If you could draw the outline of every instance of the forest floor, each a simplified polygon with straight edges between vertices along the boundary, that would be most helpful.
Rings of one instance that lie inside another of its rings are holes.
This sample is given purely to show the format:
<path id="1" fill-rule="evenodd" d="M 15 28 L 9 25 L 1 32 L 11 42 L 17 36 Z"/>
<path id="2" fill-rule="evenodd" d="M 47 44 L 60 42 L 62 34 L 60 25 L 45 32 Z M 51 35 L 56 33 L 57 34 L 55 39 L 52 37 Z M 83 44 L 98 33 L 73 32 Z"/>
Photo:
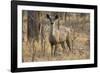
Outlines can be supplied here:
<path id="1" fill-rule="evenodd" d="M 74 42 L 75 42 L 73 48 L 73 49 L 74 50 L 70 51 L 67 49 L 65 49 L 63 53 L 62 49 L 57 49 L 56 54 L 55 56 L 51 56 L 50 53 L 48 56 L 48 53 L 47 53 L 43 55 L 43 52 L 42 51 L 36 52 L 36 54 L 34 56 L 34 62 L 45 61 L 54 61 L 69 60 L 76 60 L 89 59 L 90 57 L 90 52 L 89 39 L 87 35 L 85 34 L 80 34 Z M 24 56 L 24 62 L 31 62 L 32 61 L 32 57 L 30 56 L 30 52 L 29 52 L 26 50 L 25 49 Z M 37 46 L 39 46 L 38 44 Z"/>

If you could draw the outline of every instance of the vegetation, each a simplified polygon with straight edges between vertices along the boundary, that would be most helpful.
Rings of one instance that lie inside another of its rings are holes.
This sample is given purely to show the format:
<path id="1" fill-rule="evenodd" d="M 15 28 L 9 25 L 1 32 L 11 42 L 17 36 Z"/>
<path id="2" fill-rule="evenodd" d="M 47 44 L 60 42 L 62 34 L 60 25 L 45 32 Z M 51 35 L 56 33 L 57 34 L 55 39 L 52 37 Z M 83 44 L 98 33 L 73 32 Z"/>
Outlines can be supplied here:
<path id="1" fill-rule="evenodd" d="M 85 59 L 89 59 L 90 57 L 90 14 L 88 13 L 81 13 L 63 12 L 56 12 L 38 11 L 28 11 L 23 10 L 22 13 L 22 19 L 23 27 L 22 25 L 23 31 L 22 29 L 23 35 L 23 43 L 22 47 L 23 53 L 22 58 L 23 62 L 40 61 L 46 61 L 63 60 L 74 60 Z M 65 37 L 64 36 L 62 33 L 70 35 L 71 36 L 67 39 L 71 41 L 70 43 L 71 51 L 68 45 L 68 42 L 65 43 L 63 47 L 61 43 L 57 43 L 59 42 L 60 42 L 60 36 L 63 37 L 61 36 Z M 56 40 L 57 44 L 54 45 L 54 47 L 52 47 L 51 43 L 49 38 L 51 38 L 50 33 L 52 28 L 54 29 L 53 32 L 55 40 Z M 69 32 L 64 32 L 64 29 L 60 29 L 61 27 L 65 27 Z M 51 20 L 53 21 L 54 27 L 52 27 Z M 58 17 L 57 20 L 53 19 L 57 16 Z M 55 53 L 55 55 L 53 55 L 52 51 L 56 52 Z M 49 15 L 50 19 L 47 18 L 47 15 Z M 58 34 L 57 32 L 58 29 Z M 65 50 L 64 48 L 65 45 Z M 68 30 L 69 29 L 71 30 Z"/>

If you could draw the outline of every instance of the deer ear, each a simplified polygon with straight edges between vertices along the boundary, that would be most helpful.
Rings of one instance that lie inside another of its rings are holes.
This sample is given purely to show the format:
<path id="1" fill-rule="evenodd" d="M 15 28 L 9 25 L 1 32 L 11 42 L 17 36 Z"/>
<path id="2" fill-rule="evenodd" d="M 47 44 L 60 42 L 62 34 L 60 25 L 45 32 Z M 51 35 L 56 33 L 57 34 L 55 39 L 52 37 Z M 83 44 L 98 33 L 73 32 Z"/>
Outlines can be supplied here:
<path id="1" fill-rule="evenodd" d="M 56 15 L 55 18 L 55 20 L 58 19 L 58 15 Z"/>
<path id="2" fill-rule="evenodd" d="M 45 17 L 50 18 L 48 14 L 45 15 L 47 16 Z"/>

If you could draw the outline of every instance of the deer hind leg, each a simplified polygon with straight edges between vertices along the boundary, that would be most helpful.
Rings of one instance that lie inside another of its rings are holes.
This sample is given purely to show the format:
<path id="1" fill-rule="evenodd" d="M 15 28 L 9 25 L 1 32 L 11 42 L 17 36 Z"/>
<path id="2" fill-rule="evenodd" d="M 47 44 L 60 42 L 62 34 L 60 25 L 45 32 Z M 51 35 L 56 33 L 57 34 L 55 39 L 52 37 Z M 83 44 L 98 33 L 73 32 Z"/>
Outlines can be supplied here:
<path id="1" fill-rule="evenodd" d="M 67 39 L 66 42 L 69 49 L 70 52 L 71 50 L 71 43 L 70 39 Z"/>
<path id="2" fill-rule="evenodd" d="M 65 52 L 66 46 L 66 42 L 64 41 L 65 42 L 61 42 L 61 45 L 63 49 L 63 54 Z"/>

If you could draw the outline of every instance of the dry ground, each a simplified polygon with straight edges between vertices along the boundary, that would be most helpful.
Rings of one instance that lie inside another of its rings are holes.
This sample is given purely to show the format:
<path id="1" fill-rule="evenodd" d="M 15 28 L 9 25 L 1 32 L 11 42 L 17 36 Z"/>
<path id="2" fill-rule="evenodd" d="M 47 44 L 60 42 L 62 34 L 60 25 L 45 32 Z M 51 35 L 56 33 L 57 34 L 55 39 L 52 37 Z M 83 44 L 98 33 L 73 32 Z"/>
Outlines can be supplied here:
<path id="1" fill-rule="evenodd" d="M 51 48 L 49 44 L 49 47 L 47 43 L 47 48 L 45 49 L 45 53 L 41 47 L 39 47 L 39 43 L 35 43 L 35 44 L 36 49 L 34 53 L 34 50 L 32 53 L 32 50 L 30 50 L 30 46 L 26 46 L 30 44 L 26 44 L 23 46 L 27 48 L 24 48 L 23 55 L 24 61 L 23 59 L 24 62 L 39 61 L 50 61 L 65 60 L 76 60 L 85 59 L 89 59 L 90 57 L 90 52 L 89 41 L 89 37 L 87 35 L 83 34 L 80 33 L 76 39 L 74 41 L 73 49 L 74 50 L 70 51 L 67 49 L 66 48 L 63 53 L 63 50 L 63 49 L 59 43 L 58 47 L 56 51 L 56 55 L 55 56 L 51 56 Z M 32 54 L 33 52 L 34 54 L 34 58 L 32 61 Z M 40 48 L 42 49 L 39 49 Z"/>

